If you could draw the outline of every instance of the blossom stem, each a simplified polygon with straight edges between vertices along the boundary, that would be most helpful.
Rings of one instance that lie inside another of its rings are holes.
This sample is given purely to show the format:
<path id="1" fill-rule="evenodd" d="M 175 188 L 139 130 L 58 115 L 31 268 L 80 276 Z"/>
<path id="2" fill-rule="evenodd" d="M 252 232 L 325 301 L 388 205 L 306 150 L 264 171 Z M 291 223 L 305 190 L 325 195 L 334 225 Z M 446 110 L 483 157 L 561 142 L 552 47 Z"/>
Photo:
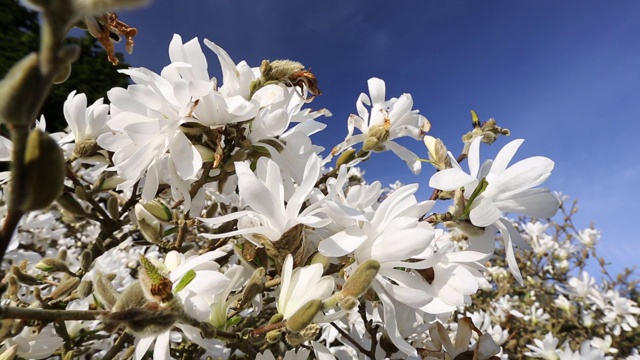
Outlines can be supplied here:
<path id="1" fill-rule="evenodd" d="M 366 349 L 356 341 L 347 333 L 336 324 L 333 322 L 329 323 L 345 338 L 350 342 L 362 353 L 368 355 L 366 356 L 370 356 L 370 351 Z M 369 357 L 372 358 L 374 357 Z"/>

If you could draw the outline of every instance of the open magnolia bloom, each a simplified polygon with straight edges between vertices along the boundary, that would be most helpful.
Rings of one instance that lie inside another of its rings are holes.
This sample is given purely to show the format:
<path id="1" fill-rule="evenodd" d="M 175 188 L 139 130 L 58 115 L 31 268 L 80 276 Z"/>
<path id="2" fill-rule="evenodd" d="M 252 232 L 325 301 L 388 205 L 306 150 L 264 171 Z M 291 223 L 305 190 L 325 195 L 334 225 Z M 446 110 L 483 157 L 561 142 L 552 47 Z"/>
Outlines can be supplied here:
<path id="1" fill-rule="evenodd" d="M 370 78 L 368 84 L 370 97 L 362 92 L 356 104 L 358 115 L 351 115 L 348 120 L 348 133 L 343 143 L 339 144 L 333 151 L 334 155 L 341 152 L 358 143 L 363 143 L 363 151 L 380 151 L 391 150 L 406 163 L 413 173 L 418 174 L 421 170 L 421 163 L 418 156 L 403 146 L 392 141 L 400 137 L 409 136 L 415 139 L 420 139 L 422 135 L 422 129 L 429 121 L 423 116 L 418 114 L 418 110 L 412 110 L 413 102 L 411 95 L 406 93 L 397 98 L 385 99 L 386 86 L 384 81 L 378 78 Z M 360 129 L 361 134 L 353 135 L 354 128 Z M 349 165 L 356 165 L 356 161 Z M 370 111 L 366 108 L 370 106 Z"/>
<path id="2" fill-rule="evenodd" d="M 515 153 L 524 140 L 514 140 L 503 147 L 494 160 L 488 160 L 481 164 L 479 149 L 482 138 L 477 136 L 472 142 L 468 153 L 469 175 L 463 170 L 450 152 L 452 167 L 438 172 L 431 177 L 429 184 L 433 188 L 445 191 L 463 190 L 464 206 L 458 206 L 452 213 L 458 222 L 471 224 L 476 230 L 469 226 L 463 228 L 471 238 L 469 250 L 484 252 L 489 258 L 495 248 L 495 234 L 498 230 L 502 235 L 505 245 L 509 266 L 515 278 L 522 284 L 523 280 L 516 263 L 513 245 L 526 247 L 521 235 L 507 219 L 502 218 L 502 212 L 514 212 L 537 218 L 548 218 L 556 214 L 559 208 L 560 202 L 550 190 L 536 187 L 544 182 L 550 175 L 554 165 L 552 160 L 540 156 L 528 158 L 508 166 Z"/>

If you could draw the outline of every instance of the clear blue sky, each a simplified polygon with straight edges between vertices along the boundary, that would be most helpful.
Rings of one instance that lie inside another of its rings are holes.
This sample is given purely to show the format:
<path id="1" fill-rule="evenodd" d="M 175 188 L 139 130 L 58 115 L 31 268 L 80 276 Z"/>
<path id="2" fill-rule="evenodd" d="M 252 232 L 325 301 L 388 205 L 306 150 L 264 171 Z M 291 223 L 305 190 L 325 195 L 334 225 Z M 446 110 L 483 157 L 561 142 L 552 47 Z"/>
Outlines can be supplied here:
<path id="1" fill-rule="evenodd" d="M 631 0 L 609 1 L 364 1 L 288 1 L 157 0 L 145 9 L 120 13 L 120 19 L 139 29 L 133 54 L 126 59 L 133 66 L 143 66 L 159 72 L 168 62 L 168 45 L 174 32 L 186 41 L 194 37 L 208 38 L 226 49 L 235 61 L 245 60 L 252 66 L 258 66 L 262 59 L 290 58 L 313 68 L 323 94 L 312 103 L 313 108 L 328 107 L 335 115 L 325 120 L 330 126 L 316 140 L 329 149 L 345 137 L 347 115 L 355 112 L 355 102 L 360 92 L 367 91 L 367 78 L 375 76 L 386 80 L 388 97 L 411 92 L 417 109 L 433 123 L 432 136 L 442 137 L 455 154 L 461 150 L 460 135 L 469 129 L 469 109 L 476 110 L 483 121 L 493 116 L 501 126 L 512 130 L 512 138 L 526 138 L 519 157 L 545 155 L 557 163 L 547 187 L 579 199 L 580 212 L 576 218 L 579 227 L 587 227 L 592 220 L 603 234 L 598 250 L 614 264 L 613 271 L 639 264 L 640 239 L 633 227 L 640 223 L 637 187 L 640 179 L 640 2 Z M 417 179 L 396 157 L 384 154 L 365 166 L 368 181 L 379 179 L 386 185 L 396 180 L 424 183 L 421 195 L 427 197 L 430 192 L 426 184 L 433 171 L 427 166 Z M 207 48 L 211 75 L 219 75 L 219 67 L 213 55 Z M 485 151 L 485 156 L 494 153 L 509 140 L 504 138 Z M 426 152 L 420 143 L 413 150 L 425 157 Z"/>

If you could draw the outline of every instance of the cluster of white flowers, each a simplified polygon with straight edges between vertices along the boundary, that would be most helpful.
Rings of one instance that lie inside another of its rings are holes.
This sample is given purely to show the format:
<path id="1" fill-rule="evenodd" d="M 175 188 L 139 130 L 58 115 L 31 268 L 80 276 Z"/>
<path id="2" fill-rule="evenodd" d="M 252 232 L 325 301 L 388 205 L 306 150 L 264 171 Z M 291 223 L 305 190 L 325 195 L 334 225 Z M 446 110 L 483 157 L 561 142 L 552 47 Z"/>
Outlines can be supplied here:
<path id="1" fill-rule="evenodd" d="M 158 74 L 144 68 L 125 69 L 133 84 L 108 90 L 109 105 L 101 99 L 88 106 L 86 96 L 71 92 L 63 109 L 70 133 L 55 135 L 70 166 L 64 194 L 53 207 L 26 215 L 9 250 L 10 270 L 4 280 L 8 287 L 3 306 L 24 307 L 28 302 L 43 309 L 102 310 L 97 320 L 67 320 L 64 334 L 50 324 L 39 330 L 20 321 L 6 325 L 4 352 L 41 359 L 55 354 L 115 356 L 114 351 L 133 345 L 135 359 L 142 359 L 152 350 L 154 359 L 168 359 L 178 353 L 223 358 L 242 353 L 261 359 L 275 359 L 273 351 L 287 359 L 308 359 L 311 349 L 318 359 L 376 357 L 455 358 L 466 355 L 481 359 L 507 358 L 501 348 L 512 335 L 499 321 L 514 317 L 536 326 L 552 317 L 537 301 L 525 307 L 513 307 L 520 299 L 506 296 L 496 300 L 491 314 L 479 311 L 452 323 L 452 314 L 472 304 L 472 297 L 499 278 L 526 284 L 518 265 L 515 247 L 531 248 L 536 255 L 552 254 L 562 261 L 573 250 L 548 234 L 546 224 L 531 223 L 520 229 L 502 214 L 508 212 L 539 218 L 553 217 L 561 204 L 555 194 L 539 186 L 550 176 L 554 163 L 544 156 L 525 159 L 508 166 L 523 140 L 510 141 L 493 159 L 480 163 L 480 143 L 501 130 L 494 123 L 476 124 L 466 145 L 469 173 L 463 171 L 455 157 L 433 138 L 425 139 L 425 151 L 438 170 L 428 184 L 435 189 L 433 200 L 418 200 L 419 184 L 398 185 L 385 190 L 379 182 L 353 181 L 362 176 L 355 165 L 381 151 L 392 150 L 416 173 L 422 169 L 420 157 L 394 141 L 402 136 L 422 140 L 431 125 L 416 111 L 409 93 L 387 100 L 384 80 L 373 78 L 368 81 L 369 94 L 361 94 L 356 103 L 357 114 L 348 118 L 346 139 L 326 155 L 309 137 L 326 127 L 315 119 L 331 114 L 326 110 L 313 111 L 303 107 L 320 93 L 314 76 L 299 63 L 286 60 L 264 61 L 258 69 L 234 60 L 220 47 L 207 39 L 203 43 L 219 57 L 223 79 L 212 78 L 198 38 L 185 42 L 176 34 L 168 47 L 171 63 Z M 587 276 L 569 279 L 556 303 L 565 308 L 579 301 L 585 317 L 600 312 L 614 335 L 637 328 L 637 304 L 611 289 L 603 294 Z M 558 340 L 550 334 L 543 340 L 536 339 L 526 355 L 551 359 L 595 358 L 594 353 L 614 353 L 610 338 L 594 339 L 573 353 L 568 345 L 557 350 Z M 505 266 L 484 268 L 495 254 L 497 233 L 504 244 Z M 594 230 L 580 232 L 579 242 L 592 248 L 600 234 Z M 435 201 L 454 199 L 447 214 L 431 214 Z M 11 149 L 11 142 L 0 140 L 0 156 Z M 351 147 L 363 143 L 359 152 Z"/>

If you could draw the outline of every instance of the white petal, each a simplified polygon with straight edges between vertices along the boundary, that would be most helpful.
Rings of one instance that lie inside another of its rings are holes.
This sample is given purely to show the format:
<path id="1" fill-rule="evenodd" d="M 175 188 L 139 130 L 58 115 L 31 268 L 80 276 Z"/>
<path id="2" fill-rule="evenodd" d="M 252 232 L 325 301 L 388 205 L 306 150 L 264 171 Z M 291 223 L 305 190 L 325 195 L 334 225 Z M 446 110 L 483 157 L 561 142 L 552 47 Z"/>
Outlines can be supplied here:
<path id="1" fill-rule="evenodd" d="M 470 213 L 470 220 L 473 225 L 481 227 L 485 227 L 490 225 L 497 221 L 501 217 L 502 213 L 494 204 L 491 200 L 481 195 L 475 199 L 472 205 L 472 209 Z"/>
<path id="2" fill-rule="evenodd" d="M 422 162 L 419 160 L 417 155 L 405 147 L 398 144 L 392 141 L 385 142 L 385 146 L 393 152 L 405 162 L 413 173 L 417 176 L 421 171 L 421 166 Z"/>
<path id="3" fill-rule="evenodd" d="M 496 156 L 495 158 L 490 173 L 502 173 L 507 167 L 509 163 L 521 145 L 525 141 L 522 139 L 517 139 L 510 142 L 503 147 Z"/>
<path id="4" fill-rule="evenodd" d="M 365 241 L 367 237 L 358 226 L 354 225 L 325 239 L 318 244 L 318 251 L 323 255 L 329 257 L 337 257 L 346 255 L 354 251 Z"/>
<path id="5" fill-rule="evenodd" d="M 380 105 L 385 102 L 385 94 L 386 90 L 385 83 L 382 79 L 376 78 L 369 78 L 368 83 L 369 92 L 371 99 L 373 105 Z"/>
<path id="6" fill-rule="evenodd" d="M 429 186 L 435 189 L 446 191 L 452 191 L 465 186 L 477 179 L 458 168 L 455 167 L 442 170 L 436 173 L 431 177 L 429 182 Z"/>
<path id="7" fill-rule="evenodd" d="M 177 132 L 173 138 L 169 146 L 169 150 L 178 175 L 183 179 L 188 179 L 196 175 L 202 166 L 202 160 L 201 155 L 182 132 Z"/>

